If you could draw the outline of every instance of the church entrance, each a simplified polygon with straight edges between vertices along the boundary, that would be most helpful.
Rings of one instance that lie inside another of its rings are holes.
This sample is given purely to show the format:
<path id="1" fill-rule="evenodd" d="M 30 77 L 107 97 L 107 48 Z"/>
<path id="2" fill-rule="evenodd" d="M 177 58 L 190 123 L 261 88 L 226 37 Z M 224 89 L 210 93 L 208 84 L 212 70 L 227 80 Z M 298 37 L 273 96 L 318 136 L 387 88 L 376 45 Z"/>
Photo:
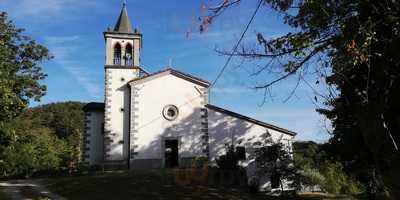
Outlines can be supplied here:
<path id="1" fill-rule="evenodd" d="M 179 160 L 178 153 L 178 140 L 174 139 L 170 140 L 170 139 L 166 140 L 165 141 L 165 167 L 167 168 L 171 168 L 178 167 L 178 158 Z"/>

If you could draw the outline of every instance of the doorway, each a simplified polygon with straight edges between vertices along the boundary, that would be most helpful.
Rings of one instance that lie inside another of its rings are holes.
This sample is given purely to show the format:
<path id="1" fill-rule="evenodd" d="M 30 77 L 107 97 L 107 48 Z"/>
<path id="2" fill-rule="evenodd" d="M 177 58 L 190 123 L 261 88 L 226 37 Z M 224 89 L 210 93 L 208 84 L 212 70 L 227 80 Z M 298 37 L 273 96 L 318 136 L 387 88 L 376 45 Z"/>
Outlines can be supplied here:
<path id="1" fill-rule="evenodd" d="M 165 156 L 165 167 L 168 168 L 173 168 L 178 167 L 179 163 L 178 162 L 179 158 L 178 153 L 178 140 L 174 139 L 167 139 L 169 140 L 165 140 L 165 150 L 164 148 Z"/>

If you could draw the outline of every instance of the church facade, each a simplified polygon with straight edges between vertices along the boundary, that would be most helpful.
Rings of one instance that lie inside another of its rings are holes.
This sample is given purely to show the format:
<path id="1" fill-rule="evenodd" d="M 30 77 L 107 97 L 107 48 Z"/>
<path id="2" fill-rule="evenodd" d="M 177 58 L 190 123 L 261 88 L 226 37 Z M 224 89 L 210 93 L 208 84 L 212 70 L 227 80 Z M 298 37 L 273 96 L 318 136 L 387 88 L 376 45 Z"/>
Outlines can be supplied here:
<path id="1" fill-rule="evenodd" d="M 83 157 L 84 162 L 91 166 L 101 166 L 105 165 L 118 166 L 125 166 L 131 169 L 140 169 L 178 167 L 185 167 L 190 166 L 193 160 L 200 157 L 208 159 L 212 164 L 219 155 L 225 154 L 227 145 L 232 145 L 240 149 L 245 159 L 252 149 L 251 141 L 256 140 L 267 133 L 273 139 L 291 149 L 295 133 L 291 131 L 209 104 L 208 98 L 210 83 L 197 77 L 170 68 L 154 73 L 149 73 L 140 68 L 140 51 L 142 47 L 142 34 L 137 30 L 132 28 L 125 4 L 114 29 L 104 32 L 106 48 L 105 79 L 105 100 L 101 103 L 90 102 L 84 107 L 85 113 L 85 127 Z"/>

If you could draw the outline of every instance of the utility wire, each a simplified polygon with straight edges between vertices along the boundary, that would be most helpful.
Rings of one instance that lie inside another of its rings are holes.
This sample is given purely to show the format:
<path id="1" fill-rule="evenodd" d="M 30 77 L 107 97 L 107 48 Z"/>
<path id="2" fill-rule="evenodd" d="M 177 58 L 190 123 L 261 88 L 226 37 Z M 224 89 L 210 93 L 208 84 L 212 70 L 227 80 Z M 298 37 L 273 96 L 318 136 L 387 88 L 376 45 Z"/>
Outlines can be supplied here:
<path id="1" fill-rule="evenodd" d="M 245 30 L 243 31 L 241 36 L 234 47 L 232 52 L 229 56 L 224 65 L 213 82 L 212 83 L 210 87 L 210 88 L 214 86 L 218 80 L 222 75 L 225 70 L 232 59 L 233 58 L 233 54 L 237 51 L 237 49 L 242 41 L 245 35 L 254 19 L 259 9 L 260 8 L 263 1 L 264 0 L 259 0 L 259 2 L 249 21 L 246 26 Z"/>

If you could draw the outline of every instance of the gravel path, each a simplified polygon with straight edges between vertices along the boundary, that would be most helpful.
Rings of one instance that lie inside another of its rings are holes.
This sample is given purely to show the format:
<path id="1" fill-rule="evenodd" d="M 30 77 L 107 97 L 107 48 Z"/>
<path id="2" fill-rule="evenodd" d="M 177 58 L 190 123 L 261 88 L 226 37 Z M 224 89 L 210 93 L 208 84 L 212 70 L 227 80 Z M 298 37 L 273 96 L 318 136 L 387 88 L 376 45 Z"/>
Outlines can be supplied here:
<path id="1" fill-rule="evenodd" d="M 46 188 L 37 181 L 33 180 L 26 180 L 22 179 L 20 180 L 16 180 L 0 181 L 0 189 L 2 189 L 11 199 L 12 200 L 32 200 L 40 199 L 61 200 L 66 200 L 66 199 L 56 194 L 52 193 Z"/>

